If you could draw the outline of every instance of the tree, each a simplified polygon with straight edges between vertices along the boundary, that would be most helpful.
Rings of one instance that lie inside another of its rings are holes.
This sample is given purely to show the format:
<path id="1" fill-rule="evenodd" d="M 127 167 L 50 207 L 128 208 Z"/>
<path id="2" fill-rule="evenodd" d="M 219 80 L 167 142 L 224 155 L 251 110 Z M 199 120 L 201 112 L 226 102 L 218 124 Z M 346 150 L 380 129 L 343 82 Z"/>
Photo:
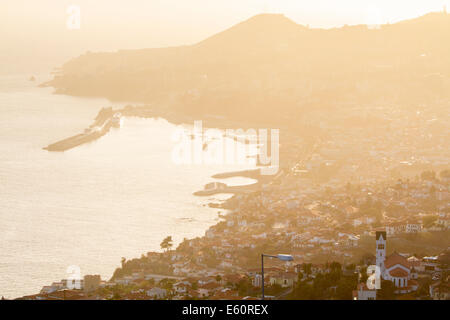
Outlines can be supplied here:
<path id="1" fill-rule="evenodd" d="M 431 279 L 429 278 L 425 278 L 423 283 L 420 285 L 418 289 L 415 293 L 416 296 L 423 299 L 424 297 L 429 298 L 429 287 L 431 283 Z"/>
<path id="2" fill-rule="evenodd" d="M 366 283 L 368 278 L 367 271 L 367 267 L 363 267 L 362 269 L 361 267 L 360 276 L 360 282 L 365 283 Z"/>
<path id="3" fill-rule="evenodd" d="M 333 261 L 330 265 L 331 272 L 336 272 L 340 273 L 342 271 L 342 267 L 340 263 Z"/>
<path id="4" fill-rule="evenodd" d="M 296 299 L 303 300 L 310 300 L 314 298 L 314 291 L 312 285 L 309 284 L 305 281 L 298 283 L 294 291 L 293 297 Z"/>
<path id="5" fill-rule="evenodd" d="M 346 270 L 355 271 L 356 267 L 357 266 L 353 263 L 351 264 L 350 264 L 346 266 Z"/>
<path id="6" fill-rule="evenodd" d="M 170 250 L 173 245 L 173 241 L 171 236 L 168 236 L 162 241 L 160 245 L 161 249 L 166 250 L 166 252 Z"/>
<path id="7" fill-rule="evenodd" d="M 338 282 L 336 290 L 336 298 L 340 300 L 351 300 L 352 298 L 352 292 L 357 284 L 357 278 L 355 277 L 342 277 Z"/>
<path id="8" fill-rule="evenodd" d="M 238 292 L 238 294 L 241 296 L 246 296 L 250 293 L 249 292 L 251 285 L 250 283 L 247 279 L 243 279 L 239 281 L 240 282 L 236 285 Z"/>
<path id="9" fill-rule="evenodd" d="M 310 275 L 312 272 L 312 264 L 310 263 L 308 264 L 304 264 L 303 267 L 303 271 L 304 271 L 306 275 Z"/>
<path id="10" fill-rule="evenodd" d="M 395 290 L 396 290 L 395 286 L 393 282 L 388 280 L 382 280 L 381 283 L 381 287 L 382 288 L 377 291 L 377 300 L 395 300 Z"/>
<path id="11" fill-rule="evenodd" d="M 160 287 L 169 291 L 171 291 L 173 287 L 173 283 L 174 281 L 170 279 L 167 278 L 163 278 L 165 279 L 160 280 L 159 285 Z"/>

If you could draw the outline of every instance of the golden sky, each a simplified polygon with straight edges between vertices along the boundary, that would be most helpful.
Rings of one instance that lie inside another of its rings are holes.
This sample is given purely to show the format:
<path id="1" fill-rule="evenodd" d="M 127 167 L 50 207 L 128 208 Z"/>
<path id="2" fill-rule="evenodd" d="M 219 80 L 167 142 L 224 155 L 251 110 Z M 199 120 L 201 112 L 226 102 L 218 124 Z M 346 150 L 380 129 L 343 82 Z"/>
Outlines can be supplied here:
<path id="1" fill-rule="evenodd" d="M 169 30 L 159 30 L 168 35 L 172 29 L 177 29 L 178 33 L 189 34 L 191 29 L 204 28 L 212 30 L 219 27 L 223 28 L 256 14 L 263 12 L 283 13 L 298 23 L 319 27 L 329 27 L 348 24 L 371 23 L 375 20 L 381 23 L 389 21 L 393 22 L 403 19 L 417 16 L 432 11 L 441 11 L 444 5 L 450 6 L 450 0 L 306 0 L 157 0 L 41 0 L 37 1 L 29 0 L 1 0 L 0 5 L 0 15 L 10 23 L 16 22 L 25 26 L 37 21 L 44 25 L 52 25 L 65 19 L 65 10 L 70 4 L 79 5 L 82 11 L 85 26 L 107 27 L 121 27 L 125 24 L 132 28 L 157 26 L 170 24 Z"/>

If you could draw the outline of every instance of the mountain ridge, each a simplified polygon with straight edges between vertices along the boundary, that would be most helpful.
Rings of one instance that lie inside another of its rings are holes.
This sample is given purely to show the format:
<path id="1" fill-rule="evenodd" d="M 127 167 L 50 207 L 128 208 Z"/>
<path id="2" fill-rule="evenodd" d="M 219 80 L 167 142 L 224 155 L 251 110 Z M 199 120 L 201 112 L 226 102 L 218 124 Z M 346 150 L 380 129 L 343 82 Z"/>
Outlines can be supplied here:
<path id="1" fill-rule="evenodd" d="M 450 42 L 450 15 L 443 13 L 432 13 L 418 18 L 371 28 L 361 25 L 327 29 L 315 29 L 300 25 L 282 15 L 265 14 L 252 17 L 204 40 L 188 46 L 119 51 L 112 53 L 89 53 L 69 61 L 48 85 L 55 87 L 58 93 L 86 96 L 100 96 L 115 100 L 135 101 L 145 103 L 166 103 L 167 107 L 177 111 L 201 115 L 207 112 L 233 117 L 261 117 L 272 118 L 273 111 L 281 112 L 281 116 L 295 118 L 299 113 L 351 103 L 361 103 L 370 104 L 382 99 L 401 104 L 418 103 L 431 99 L 448 99 L 450 90 Z"/>

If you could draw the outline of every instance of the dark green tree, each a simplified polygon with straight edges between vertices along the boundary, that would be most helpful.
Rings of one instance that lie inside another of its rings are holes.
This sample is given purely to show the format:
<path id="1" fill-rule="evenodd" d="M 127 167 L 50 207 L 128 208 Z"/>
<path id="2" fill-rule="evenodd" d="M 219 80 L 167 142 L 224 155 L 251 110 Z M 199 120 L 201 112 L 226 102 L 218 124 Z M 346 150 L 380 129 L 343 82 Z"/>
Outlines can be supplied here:
<path id="1" fill-rule="evenodd" d="M 162 241 L 160 245 L 162 249 L 166 251 L 166 252 L 170 250 L 173 245 L 173 241 L 171 236 L 166 237 L 163 241 Z"/>
<path id="2" fill-rule="evenodd" d="M 381 290 L 380 288 L 377 292 L 377 300 L 395 300 L 395 286 L 393 282 L 388 280 L 382 280 L 381 283 Z"/>

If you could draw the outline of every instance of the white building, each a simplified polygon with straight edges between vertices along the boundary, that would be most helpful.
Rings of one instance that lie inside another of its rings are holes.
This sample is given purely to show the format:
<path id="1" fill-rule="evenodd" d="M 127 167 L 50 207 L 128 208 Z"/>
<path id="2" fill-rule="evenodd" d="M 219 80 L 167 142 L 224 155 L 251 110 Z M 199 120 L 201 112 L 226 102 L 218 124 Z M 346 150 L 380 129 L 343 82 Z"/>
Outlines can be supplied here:
<path id="1" fill-rule="evenodd" d="M 380 274 L 382 279 L 392 281 L 397 289 L 395 293 L 406 293 L 418 290 L 418 282 L 414 278 L 416 273 L 413 267 L 405 257 L 395 252 L 386 258 L 386 231 L 378 231 L 376 234 L 376 264 L 380 269 Z"/>
<path id="2" fill-rule="evenodd" d="M 397 294 L 409 293 L 418 289 L 418 283 L 415 279 L 417 278 L 417 272 L 414 267 L 414 259 L 407 260 L 405 257 L 395 252 L 387 257 L 386 256 L 387 231 L 376 231 L 376 265 L 377 269 L 376 271 L 379 275 L 379 280 L 386 280 L 391 281 L 395 285 Z M 354 300 L 372 300 L 376 299 L 376 289 L 369 289 L 365 283 L 359 283 L 356 291 L 355 289 L 353 292 L 353 296 Z"/>
<path id="3" fill-rule="evenodd" d="M 406 225 L 406 233 L 416 233 L 421 231 L 422 229 L 422 224 L 418 222 L 407 222 Z"/>
<path id="4" fill-rule="evenodd" d="M 381 274 L 383 274 L 384 270 L 384 262 L 386 258 L 386 244 L 387 236 L 385 231 L 377 231 L 376 234 L 376 265 L 379 269 Z"/>
<path id="5" fill-rule="evenodd" d="M 376 300 L 376 289 L 369 289 L 366 284 L 362 283 L 361 283 L 359 284 L 358 284 L 357 288 L 358 289 L 353 291 L 353 299 L 356 300 Z"/>
<path id="6" fill-rule="evenodd" d="M 167 295 L 167 291 L 164 289 L 158 287 L 154 287 L 146 292 L 147 296 L 148 296 L 155 299 L 164 299 Z"/>

